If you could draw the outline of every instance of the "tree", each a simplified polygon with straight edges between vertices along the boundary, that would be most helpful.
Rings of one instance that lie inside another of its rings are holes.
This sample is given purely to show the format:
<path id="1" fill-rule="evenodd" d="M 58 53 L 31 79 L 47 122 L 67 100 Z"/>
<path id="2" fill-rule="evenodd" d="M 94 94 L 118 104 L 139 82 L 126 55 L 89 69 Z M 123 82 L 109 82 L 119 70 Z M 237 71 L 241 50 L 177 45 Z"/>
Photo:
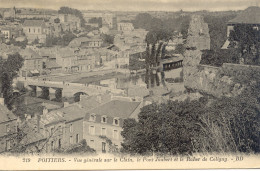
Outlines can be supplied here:
<path id="1" fill-rule="evenodd" d="M 103 40 L 104 43 L 110 45 L 108 44 L 113 44 L 114 42 L 114 36 L 105 34 L 102 34 L 101 36 Z"/>
<path id="2" fill-rule="evenodd" d="M 5 103 L 10 111 L 12 108 L 13 99 L 12 94 L 13 90 L 12 85 L 13 78 L 17 76 L 19 69 L 22 67 L 24 59 L 23 59 L 19 53 L 17 53 L 9 55 L 6 61 L 1 60 L 0 65 L 0 75 L 2 83 L 2 89 L 1 91 L 5 100 Z"/>
<path id="3" fill-rule="evenodd" d="M 154 153 L 175 154 L 191 154 L 194 150 L 192 144 L 192 137 L 197 135 L 197 130 L 199 127 L 195 124 L 199 115 L 201 110 L 205 104 L 205 102 L 197 101 L 191 101 L 187 100 L 183 102 L 171 101 L 167 103 L 158 105 L 157 104 L 153 104 L 143 107 L 138 117 L 138 122 L 132 119 L 128 119 L 124 121 L 122 135 L 125 141 L 122 143 L 123 151 L 130 153 L 137 154 L 150 154 Z"/>
<path id="4" fill-rule="evenodd" d="M 142 28 L 146 30 L 150 30 L 151 29 L 151 25 L 152 17 L 150 14 L 146 13 L 142 13 L 138 14 L 133 22 L 134 28 Z"/>
<path id="5" fill-rule="evenodd" d="M 124 139 L 122 146 L 124 152 L 135 154 L 150 154 L 154 153 L 173 154 L 190 154 L 199 152 L 204 153 L 220 152 L 225 153 L 234 153 L 238 152 L 249 153 L 260 153 L 260 147 L 259 141 L 260 137 L 259 131 L 260 123 L 260 81 L 257 79 L 249 81 L 243 93 L 234 97 L 222 97 L 217 99 L 205 97 L 191 101 L 189 99 L 180 102 L 176 101 L 169 101 L 166 103 L 144 106 L 138 116 L 138 122 L 133 119 L 128 119 L 124 121 L 122 135 Z"/>
<path id="6" fill-rule="evenodd" d="M 252 25 L 244 24 L 234 25 L 234 30 L 230 31 L 230 35 L 229 40 L 232 42 L 237 42 L 239 51 L 242 55 L 246 64 L 260 64 L 259 56 L 260 44 L 260 32 L 259 30 L 254 28 Z"/>
<path id="7" fill-rule="evenodd" d="M 60 19 L 59 18 L 55 18 L 54 21 L 56 23 L 60 23 Z"/>
<path id="8" fill-rule="evenodd" d="M 84 139 L 82 140 L 77 144 L 72 145 L 66 148 L 59 149 L 55 149 L 56 154 L 57 153 L 66 154 L 85 154 L 87 153 L 92 154 L 96 152 L 93 148 L 90 148 L 87 144 L 86 140 Z"/>
<path id="9" fill-rule="evenodd" d="M 95 16 L 93 19 L 92 17 L 89 21 L 89 23 L 97 23 L 98 25 L 98 27 L 102 27 L 102 18 L 100 17 L 96 18 Z"/>
<path id="10" fill-rule="evenodd" d="M 160 84 L 160 82 L 158 74 L 160 71 L 162 78 L 161 76 L 162 80 L 160 81 L 164 82 L 164 77 L 163 76 L 164 74 L 160 65 L 161 58 L 164 57 L 162 51 L 165 47 L 165 43 L 161 42 L 157 44 L 152 44 L 151 49 L 150 51 L 150 46 L 148 43 L 146 48 L 145 67 L 146 65 L 145 83 L 147 84 L 147 88 L 154 87 L 155 84 L 154 84 L 156 80 L 156 85 L 159 86 Z M 164 83 L 162 84 L 165 85 Z"/>
<path id="11" fill-rule="evenodd" d="M 208 25 L 210 38 L 210 47 L 213 51 L 221 49 L 221 48 L 227 39 L 227 25 L 228 21 L 234 18 L 236 16 L 233 14 L 229 14 L 218 16 L 214 16 L 209 14 L 204 16 L 204 21 L 209 24 Z"/>
<path id="12" fill-rule="evenodd" d="M 67 7 L 60 7 L 60 9 L 58 11 L 59 14 L 72 14 L 80 18 L 81 24 L 81 25 L 83 28 L 85 24 L 85 20 L 80 10 Z"/>

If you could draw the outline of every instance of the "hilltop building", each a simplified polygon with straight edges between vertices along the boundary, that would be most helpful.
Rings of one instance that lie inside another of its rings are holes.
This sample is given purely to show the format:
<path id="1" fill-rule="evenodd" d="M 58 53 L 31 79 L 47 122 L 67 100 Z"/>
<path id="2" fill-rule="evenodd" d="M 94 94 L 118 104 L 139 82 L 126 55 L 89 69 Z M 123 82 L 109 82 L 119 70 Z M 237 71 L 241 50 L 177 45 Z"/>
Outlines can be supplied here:
<path id="1" fill-rule="evenodd" d="M 50 34 L 48 29 L 47 29 L 43 20 L 25 20 L 23 24 L 23 31 L 27 38 L 29 43 L 31 43 L 36 40 L 40 41 L 38 42 L 40 43 L 44 43 L 46 42 L 46 38 L 48 34 Z"/>

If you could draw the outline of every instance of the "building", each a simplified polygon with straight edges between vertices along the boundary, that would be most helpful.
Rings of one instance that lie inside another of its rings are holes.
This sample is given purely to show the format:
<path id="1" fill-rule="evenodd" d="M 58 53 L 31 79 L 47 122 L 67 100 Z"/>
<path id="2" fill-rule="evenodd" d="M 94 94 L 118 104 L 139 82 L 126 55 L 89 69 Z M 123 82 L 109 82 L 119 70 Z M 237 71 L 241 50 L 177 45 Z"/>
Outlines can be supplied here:
<path id="1" fill-rule="evenodd" d="M 26 48 L 20 52 L 21 55 L 24 59 L 24 63 L 21 69 L 20 68 L 20 73 L 23 77 L 30 76 L 39 75 L 43 70 L 43 59 L 40 55 L 30 48 Z"/>
<path id="2" fill-rule="evenodd" d="M 260 7 L 254 6 L 250 7 L 249 7 L 239 14 L 233 19 L 230 20 L 227 25 L 227 37 L 229 37 L 230 31 L 233 30 L 235 25 L 243 24 L 250 25 L 256 29 L 259 29 L 260 25 Z"/>
<path id="3" fill-rule="evenodd" d="M 71 72 L 78 71 L 78 63 L 77 59 L 78 59 L 75 53 L 74 54 L 74 49 L 70 48 L 62 48 L 57 51 L 56 59 L 56 63 L 62 67 L 62 71 L 69 72 Z"/>
<path id="4" fill-rule="evenodd" d="M 100 48 L 102 46 L 103 42 L 103 41 L 100 36 L 94 36 L 92 37 L 84 37 L 76 38 L 71 41 L 68 46 L 74 48 L 82 47 L 85 48 Z"/>
<path id="5" fill-rule="evenodd" d="M 51 17 L 55 19 L 55 18 L 59 18 L 62 30 L 65 31 L 70 31 L 81 30 L 81 23 L 80 18 L 75 16 L 76 15 L 68 14 L 59 14 L 57 16 Z"/>
<path id="6" fill-rule="evenodd" d="M 133 31 L 134 29 L 133 24 L 132 23 L 128 23 L 120 22 L 122 23 L 117 23 L 117 30 L 120 31 Z"/>
<path id="7" fill-rule="evenodd" d="M 7 18 L 11 19 L 9 18 L 15 18 L 16 16 L 16 10 L 14 6 L 13 8 L 7 9 L 7 10 L 3 12 L 3 18 L 5 19 L 9 19 Z"/>
<path id="8" fill-rule="evenodd" d="M 8 40 L 17 38 L 17 37 L 21 36 L 22 32 L 22 30 L 20 26 L 14 25 L 10 25 L 6 26 L 0 26 L 0 34 L 1 32 L 4 36 L 4 38 Z"/>
<path id="9" fill-rule="evenodd" d="M 29 43 L 31 43 L 36 40 L 40 41 L 38 42 L 41 43 L 45 43 L 46 41 L 47 34 L 49 33 L 48 29 L 45 26 L 45 24 L 43 20 L 25 20 L 22 27 L 23 27 L 23 31 L 27 38 Z"/>
<path id="10" fill-rule="evenodd" d="M 65 146 L 66 142 L 64 138 L 65 130 L 65 120 L 64 115 L 62 112 L 58 111 L 54 111 L 48 112 L 49 111 L 45 108 L 43 109 L 43 113 L 40 117 L 40 128 L 39 132 L 45 136 L 48 141 L 47 140 L 46 147 L 45 147 L 47 152 L 54 151 L 55 149 L 59 149 Z"/>
<path id="11" fill-rule="evenodd" d="M 84 119 L 84 125 L 83 129 L 84 133 L 84 138 L 87 142 L 90 147 L 95 149 L 98 152 L 104 153 L 109 152 L 109 147 L 108 140 L 111 140 L 116 148 L 120 148 L 123 140 L 121 133 L 124 119 L 131 118 L 137 118 L 139 111 L 142 106 L 142 102 L 127 100 L 118 99 L 114 99 L 110 101 L 87 112 Z"/>
<path id="12" fill-rule="evenodd" d="M 11 150 L 12 147 L 15 146 L 16 142 L 17 124 L 17 119 L 15 115 L 10 111 L 7 108 L 4 104 L 4 100 L 1 96 L 0 99 L 0 153 L 2 153 Z"/>
<path id="13" fill-rule="evenodd" d="M 80 105 L 74 104 L 71 105 L 65 104 L 64 108 L 59 109 L 56 111 L 53 112 L 58 112 L 62 113 L 65 120 L 64 131 L 64 137 L 63 135 L 64 140 L 63 147 L 69 147 L 69 146 L 80 142 L 83 138 L 83 119 L 86 113 L 86 109 L 82 108 Z"/>

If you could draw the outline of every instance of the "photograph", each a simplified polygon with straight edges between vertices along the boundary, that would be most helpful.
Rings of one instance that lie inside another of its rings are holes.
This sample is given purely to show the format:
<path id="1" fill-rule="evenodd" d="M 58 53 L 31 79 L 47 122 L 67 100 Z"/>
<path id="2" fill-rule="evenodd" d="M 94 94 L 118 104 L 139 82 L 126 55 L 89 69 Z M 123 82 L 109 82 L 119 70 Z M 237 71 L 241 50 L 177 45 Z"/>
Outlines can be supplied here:
<path id="1" fill-rule="evenodd" d="M 70 170 L 189 169 L 260 169 L 260 0 L 86 0 L 0 0 L 0 170 Z"/>

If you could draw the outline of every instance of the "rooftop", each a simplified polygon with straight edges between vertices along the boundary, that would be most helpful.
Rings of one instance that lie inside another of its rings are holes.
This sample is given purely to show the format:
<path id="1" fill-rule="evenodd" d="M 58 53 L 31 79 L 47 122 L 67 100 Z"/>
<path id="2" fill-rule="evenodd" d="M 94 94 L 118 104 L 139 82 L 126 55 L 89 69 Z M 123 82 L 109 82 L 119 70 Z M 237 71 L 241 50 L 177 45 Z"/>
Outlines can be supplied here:
<path id="1" fill-rule="evenodd" d="M 140 102 L 131 102 L 125 101 L 113 100 L 109 102 L 104 104 L 103 105 L 98 107 L 94 109 L 89 111 L 88 113 L 94 113 L 98 115 L 105 115 L 109 117 L 113 117 L 126 118 L 130 117 L 130 116 L 136 109 L 140 104 Z"/>
<path id="2" fill-rule="evenodd" d="M 7 107 L 1 104 L 0 105 L 0 123 L 10 121 L 16 119 L 16 117 L 12 112 L 7 109 Z"/>
<path id="3" fill-rule="evenodd" d="M 43 125 L 46 125 L 59 122 L 65 121 L 65 119 L 63 117 L 63 113 L 59 111 L 53 111 L 49 112 L 45 114 L 41 115 L 41 123 L 43 123 Z"/>
<path id="4" fill-rule="evenodd" d="M 25 48 L 25 49 L 20 51 L 21 56 L 25 58 L 26 59 L 35 59 L 42 58 L 40 55 L 30 48 Z"/>
<path id="5" fill-rule="evenodd" d="M 47 61 L 46 64 L 46 68 L 49 69 L 57 68 L 61 68 L 62 67 L 55 62 L 57 61 L 51 60 L 49 61 Z"/>
<path id="6" fill-rule="evenodd" d="M 228 23 L 232 24 L 236 24 L 240 23 L 240 24 L 244 23 L 245 24 L 260 24 L 260 7 L 252 6 L 250 7 L 249 7 L 243 11 L 243 12 L 238 15 L 233 19 L 228 22 Z"/>
<path id="7" fill-rule="evenodd" d="M 23 24 L 24 27 L 40 27 L 44 26 L 44 21 L 42 20 L 25 20 Z"/>
<path id="8" fill-rule="evenodd" d="M 59 109 L 56 111 L 63 112 L 64 116 L 63 114 L 65 120 L 67 121 L 65 122 L 68 122 L 76 120 L 84 117 L 86 113 L 86 109 L 83 108 L 76 104 L 72 105 L 70 105 L 70 106 Z"/>

